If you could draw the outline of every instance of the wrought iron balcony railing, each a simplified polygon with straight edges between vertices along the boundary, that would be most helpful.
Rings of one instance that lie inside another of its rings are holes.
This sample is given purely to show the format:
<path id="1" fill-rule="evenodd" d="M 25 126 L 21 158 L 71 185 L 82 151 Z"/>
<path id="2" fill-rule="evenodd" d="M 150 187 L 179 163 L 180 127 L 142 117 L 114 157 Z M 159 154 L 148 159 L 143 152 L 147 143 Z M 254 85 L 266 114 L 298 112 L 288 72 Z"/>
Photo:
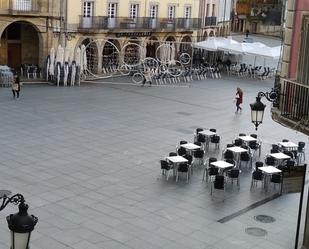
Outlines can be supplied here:
<path id="1" fill-rule="evenodd" d="M 281 85 L 281 92 L 279 109 L 282 116 L 296 122 L 309 120 L 309 86 L 300 84 L 289 80 L 284 80 L 283 85 Z"/>
<path id="2" fill-rule="evenodd" d="M 212 17 L 205 17 L 205 26 L 216 26 L 217 24 L 217 18 L 214 16 L 210 16 Z"/>
<path id="3" fill-rule="evenodd" d="M 201 20 L 198 18 L 189 18 L 191 19 L 181 18 L 170 19 L 143 17 L 133 18 L 121 17 L 111 18 L 104 16 L 98 16 L 88 17 L 80 16 L 79 28 L 85 31 L 89 29 L 103 29 L 112 30 L 116 29 L 121 30 L 160 30 L 164 29 L 165 30 L 188 29 L 197 29 L 201 27 Z"/>
<path id="4" fill-rule="evenodd" d="M 59 15 L 59 11 L 56 6 L 52 7 L 49 3 L 50 0 L 0 0 L 0 14 L 23 15 L 38 15 L 55 16 L 55 14 Z"/>

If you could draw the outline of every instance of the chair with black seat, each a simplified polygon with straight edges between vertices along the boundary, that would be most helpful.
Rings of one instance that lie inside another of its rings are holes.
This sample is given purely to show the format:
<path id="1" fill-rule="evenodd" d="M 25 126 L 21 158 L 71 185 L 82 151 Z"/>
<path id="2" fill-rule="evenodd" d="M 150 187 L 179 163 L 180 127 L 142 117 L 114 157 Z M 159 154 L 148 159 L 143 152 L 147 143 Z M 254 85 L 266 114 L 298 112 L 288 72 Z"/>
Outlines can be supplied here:
<path id="1" fill-rule="evenodd" d="M 223 160 L 228 163 L 232 164 L 232 166 L 230 167 L 226 167 L 228 168 L 223 169 L 222 173 L 224 174 L 228 171 L 236 166 L 236 164 L 235 160 L 231 159 L 228 158 L 228 159 Z"/>
<path id="2" fill-rule="evenodd" d="M 216 175 L 213 184 L 211 184 L 211 193 L 209 194 L 213 195 L 213 190 L 222 190 L 224 194 L 225 190 L 225 177 L 222 175 Z"/>
<path id="3" fill-rule="evenodd" d="M 203 165 L 204 161 L 204 151 L 202 149 L 198 149 L 194 151 L 193 152 L 193 161 L 192 165 L 197 166 Z"/>
<path id="4" fill-rule="evenodd" d="M 256 139 L 257 139 L 257 134 L 250 134 L 250 136 Z"/>
<path id="5" fill-rule="evenodd" d="M 266 156 L 265 160 L 265 164 L 268 166 L 275 166 L 276 162 L 276 161 L 273 157 L 269 156 Z"/>
<path id="6" fill-rule="evenodd" d="M 225 150 L 223 153 L 223 158 L 224 160 L 231 159 L 233 160 L 234 158 L 234 153 L 233 152 L 229 150 Z"/>
<path id="7" fill-rule="evenodd" d="M 252 179 L 251 184 L 250 191 L 254 188 L 252 187 L 257 187 L 257 183 L 260 182 L 262 183 L 263 179 L 263 172 L 261 171 L 254 171 L 252 174 Z"/>
<path id="8" fill-rule="evenodd" d="M 305 146 L 306 146 L 305 142 L 300 142 L 302 141 L 298 142 L 297 155 L 297 161 L 299 165 L 300 163 L 302 160 L 302 159 L 305 160 Z"/>
<path id="9" fill-rule="evenodd" d="M 178 166 L 176 174 L 176 182 L 178 182 L 179 177 L 179 173 L 186 173 L 186 181 L 188 184 L 190 173 L 190 168 L 188 163 L 180 163 Z"/>
<path id="10" fill-rule="evenodd" d="M 250 153 L 248 152 L 244 152 L 240 153 L 239 161 L 239 165 L 240 169 L 242 167 L 242 163 L 244 162 L 246 163 L 246 167 L 248 167 L 249 162 L 250 164 L 250 168 L 252 168 L 252 157 Z"/>
<path id="11" fill-rule="evenodd" d="M 249 141 L 248 145 L 250 149 L 250 150 L 253 154 L 253 155 L 255 158 L 258 150 L 259 152 L 259 154 L 258 154 L 260 158 L 260 155 L 261 151 L 259 143 L 256 141 Z"/>
<path id="12" fill-rule="evenodd" d="M 284 166 L 283 170 L 282 169 L 279 167 L 277 168 L 282 170 L 282 171 L 287 172 L 290 174 L 290 173 L 292 169 L 295 165 L 295 161 L 293 160 L 287 160 Z"/>
<path id="13" fill-rule="evenodd" d="M 234 147 L 234 144 L 228 144 L 227 143 L 226 148 L 233 147 Z"/>
<path id="14" fill-rule="evenodd" d="M 201 143 L 203 149 L 205 152 L 206 146 L 206 136 L 202 134 L 198 134 L 197 138 L 197 142 Z"/>
<path id="15" fill-rule="evenodd" d="M 239 190 L 240 186 L 239 181 L 239 176 L 240 170 L 238 169 L 231 169 L 227 171 L 227 175 L 229 179 L 230 179 L 232 184 L 233 184 L 233 183 L 235 179 Z"/>
<path id="16" fill-rule="evenodd" d="M 174 169 L 173 168 L 166 160 L 160 160 L 161 169 L 162 173 L 162 176 L 166 176 L 166 180 L 168 180 L 170 172 Z"/>
<path id="17" fill-rule="evenodd" d="M 275 144 L 272 144 L 272 149 L 277 150 L 279 151 L 280 149 L 279 145 Z"/>
<path id="18" fill-rule="evenodd" d="M 204 130 L 203 128 L 196 128 L 195 132 L 194 133 L 194 142 L 197 141 L 197 136 L 198 138 L 199 132 L 200 132 Z"/>
<path id="19" fill-rule="evenodd" d="M 216 132 L 218 131 L 216 129 L 212 128 L 210 129 L 209 130 L 209 131 L 217 133 Z"/>
<path id="20" fill-rule="evenodd" d="M 177 153 L 175 152 L 170 152 L 169 154 L 170 158 L 172 156 L 177 156 Z"/>
<path id="21" fill-rule="evenodd" d="M 181 140 L 179 143 L 181 145 L 189 143 L 188 142 L 184 140 Z"/>
<path id="22" fill-rule="evenodd" d="M 282 139 L 282 142 L 289 142 L 289 140 L 287 139 Z"/>
<path id="23" fill-rule="evenodd" d="M 186 154 L 182 156 L 188 160 L 189 167 L 190 166 L 191 166 L 193 158 L 192 155 L 191 155 Z"/>
<path id="24" fill-rule="evenodd" d="M 215 149 L 219 149 L 220 145 L 220 136 L 216 135 L 212 135 L 214 136 L 211 136 L 210 141 L 210 143 L 215 144 Z"/>
<path id="25" fill-rule="evenodd" d="M 248 146 L 243 144 L 244 145 L 239 146 L 244 149 L 249 150 L 249 147 Z"/>
<path id="26" fill-rule="evenodd" d="M 270 182 L 274 184 L 274 189 L 276 186 L 277 185 L 281 185 L 282 183 L 282 178 L 281 174 L 272 174 L 271 177 Z"/>
<path id="27" fill-rule="evenodd" d="M 290 157 L 291 160 L 297 159 L 295 158 L 294 157 L 294 153 L 290 151 L 283 151 L 283 155 L 284 154 Z"/>
<path id="28" fill-rule="evenodd" d="M 186 149 L 182 147 L 179 147 L 177 151 L 177 154 L 180 156 L 184 156 L 186 153 Z"/>
<path id="29" fill-rule="evenodd" d="M 255 171 L 259 171 L 259 168 L 264 166 L 264 163 L 262 161 L 259 161 L 255 162 Z"/>
<path id="30" fill-rule="evenodd" d="M 239 135 L 239 137 L 243 136 L 247 136 L 246 135 L 245 133 L 239 133 L 238 137 Z"/>
<path id="31" fill-rule="evenodd" d="M 271 149 L 270 152 L 271 154 L 275 153 L 279 153 L 280 151 L 276 149 Z"/>
<path id="32" fill-rule="evenodd" d="M 242 146 L 243 145 L 243 141 L 240 139 L 235 139 L 234 142 L 234 146 Z"/>
<path id="33" fill-rule="evenodd" d="M 212 175 L 217 175 L 218 173 L 218 168 L 216 168 L 212 166 L 211 165 L 212 162 L 216 162 L 217 160 L 218 159 L 214 157 L 210 157 L 208 160 L 208 164 L 206 161 L 204 164 L 204 168 L 202 181 L 204 181 L 206 177 L 206 183 L 208 180 L 209 175 L 210 177 L 209 172 L 210 168 L 214 168 L 217 169 L 217 173 L 213 172 L 215 173 Z"/>

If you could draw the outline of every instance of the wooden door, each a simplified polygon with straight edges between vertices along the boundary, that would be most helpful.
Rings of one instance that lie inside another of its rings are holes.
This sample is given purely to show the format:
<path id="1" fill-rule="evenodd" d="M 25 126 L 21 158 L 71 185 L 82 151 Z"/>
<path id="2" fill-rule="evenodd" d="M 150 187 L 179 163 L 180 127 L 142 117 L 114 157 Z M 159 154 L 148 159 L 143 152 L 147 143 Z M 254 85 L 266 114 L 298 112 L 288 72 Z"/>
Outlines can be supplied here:
<path id="1" fill-rule="evenodd" d="M 17 70 L 18 72 L 21 66 L 21 44 L 19 43 L 8 43 L 8 66 Z"/>

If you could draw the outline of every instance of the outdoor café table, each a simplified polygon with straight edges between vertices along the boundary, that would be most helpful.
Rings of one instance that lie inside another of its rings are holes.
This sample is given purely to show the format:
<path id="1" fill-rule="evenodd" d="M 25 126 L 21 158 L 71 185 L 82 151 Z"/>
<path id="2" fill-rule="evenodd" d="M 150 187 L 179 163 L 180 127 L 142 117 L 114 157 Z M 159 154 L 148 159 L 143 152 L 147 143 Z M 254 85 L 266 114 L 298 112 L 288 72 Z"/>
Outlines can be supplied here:
<path id="1" fill-rule="evenodd" d="M 284 160 L 290 159 L 290 156 L 287 155 L 281 152 L 277 153 L 271 153 L 270 156 L 278 160 L 276 161 L 278 162 L 277 165 L 281 165 L 281 162 Z"/>
<path id="2" fill-rule="evenodd" d="M 179 145 L 189 151 L 190 154 L 192 154 L 192 150 L 200 149 L 202 147 L 195 144 L 191 143 L 187 143 L 185 144 Z"/>
<path id="3" fill-rule="evenodd" d="M 247 135 L 245 136 L 239 136 L 239 140 L 240 139 L 247 143 L 251 141 L 257 141 L 257 139 Z"/>
<path id="4" fill-rule="evenodd" d="M 213 132 L 209 130 L 203 130 L 197 133 L 204 135 L 206 138 L 206 147 L 208 150 L 209 146 L 210 137 L 217 134 L 216 132 Z"/>
<path id="5" fill-rule="evenodd" d="M 174 177 L 176 175 L 175 172 L 176 174 L 176 169 L 179 163 L 184 163 L 189 161 L 185 158 L 181 156 L 170 156 L 165 158 L 167 159 L 167 160 L 173 163 L 173 173 Z"/>
<path id="6" fill-rule="evenodd" d="M 283 147 L 283 150 L 291 151 L 293 150 L 297 150 L 298 146 L 298 145 L 292 142 L 279 142 L 278 144 L 282 149 Z"/>
<path id="7" fill-rule="evenodd" d="M 224 171 L 224 169 L 233 167 L 234 165 L 225 161 L 220 160 L 218 161 L 212 162 L 209 164 L 215 167 L 219 168 L 221 175 Z"/>
<path id="8" fill-rule="evenodd" d="M 237 162 L 237 166 L 238 165 L 240 157 L 239 158 L 240 153 L 245 152 L 249 151 L 248 150 L 238 146 L 234 146 L 232 147 L 228 147 L 227 150 L 229 150 L 235 153 L 236 154 L 236 158 L 235 161 Z"/>
<path id="9" fill-rule="evenodd" d="M 263 167 L 259 167 L 259 171 L 260 170 L 264 173 L 265 177 L 264 182 L 264 188 L 266 192 L 268 191 L 268 187 L 270 179 L 270 176 L 273 174 L 279 173 L 283 172 L 275 167 L 271 166 L 265 166 Z"/>

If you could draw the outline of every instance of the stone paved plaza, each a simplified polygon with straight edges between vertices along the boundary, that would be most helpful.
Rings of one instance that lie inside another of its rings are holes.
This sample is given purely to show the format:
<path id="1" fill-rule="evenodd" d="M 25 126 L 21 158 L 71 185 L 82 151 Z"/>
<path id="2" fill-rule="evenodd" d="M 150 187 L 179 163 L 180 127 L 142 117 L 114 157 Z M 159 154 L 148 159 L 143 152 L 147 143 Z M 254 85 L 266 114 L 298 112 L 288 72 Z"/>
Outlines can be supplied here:
<path id="1" fill-rule="evenodd" d="M 251 123 L 249 103 L 253 102 L 258 91 L 269 91 L 273 82 L 246 79 L 224 78 L 219 80 L 211 79 L 192 83 L 191 87 L 142 87 L 134 85 L 106 84 L 84 84 L 80 87 L 59 88 L 47 85 L 29 84 L 22 87 L 21 98 L 17 100 L 12 99 L 10 89 L 0 88 L 0 145 L 1 149 L 0 166 L 0 188 L 22 193 L 30 207 L 29 212 L 39 217 L 39 221 L 32 235 L 31 249 L 174 249 L 242 249 L 246 248 L 273 249 L 291 249 L 294 244 L 299 194 L 285 195 L 222 223 L 218 221 L 274 194 L 277 190 L 272 189 L 267 195 L 259 186 L 250 193 L 251 172 L 245 169 L 241 174 L 240 190 L 228 183 L 223 202 L 221 193 L 216 193 L 215 198 L 210 197 L 210 185 L 202 181 L 202 169 L 196 169 L 188 184 L 183 180 L 177 183 L 171 177 L 168 182 L 161 177 L 159 160 L 175 149 L 176 144 L 181 140 L 192 141 L 195 127 L 216 128 L 222 139 L 220 150 L 241 132 L 250 134 L 256 131 Z M 264 99 L 267 105 L 264 121 L 257 132 L 263 143 L 262 159 L 271 145 L 285 138 L 295 142 L 304 141 L 308 144 L 307 137 L 272 121 L 270 117 L 270 104 Z M 9 213 L 16 212 L 16 207 L 11 206 L 0 212 L 0 249 L 7 249 L 9 244 L 9 233 L 5 219 Z M 244 90 L 244 111 L 236 115 L 233 100 L 237 86 Z M 257 222 L 253 217 L 259 214 L 270 215 L 276 219 L 275 223 L 265 224 Z M 249 235 L 244 231 L 249 227 L 264 228 L 268 234 L 260 237 Z M 221 152 L 216 152 L 212 146 L 207 156 L 221 157 Z"/>

